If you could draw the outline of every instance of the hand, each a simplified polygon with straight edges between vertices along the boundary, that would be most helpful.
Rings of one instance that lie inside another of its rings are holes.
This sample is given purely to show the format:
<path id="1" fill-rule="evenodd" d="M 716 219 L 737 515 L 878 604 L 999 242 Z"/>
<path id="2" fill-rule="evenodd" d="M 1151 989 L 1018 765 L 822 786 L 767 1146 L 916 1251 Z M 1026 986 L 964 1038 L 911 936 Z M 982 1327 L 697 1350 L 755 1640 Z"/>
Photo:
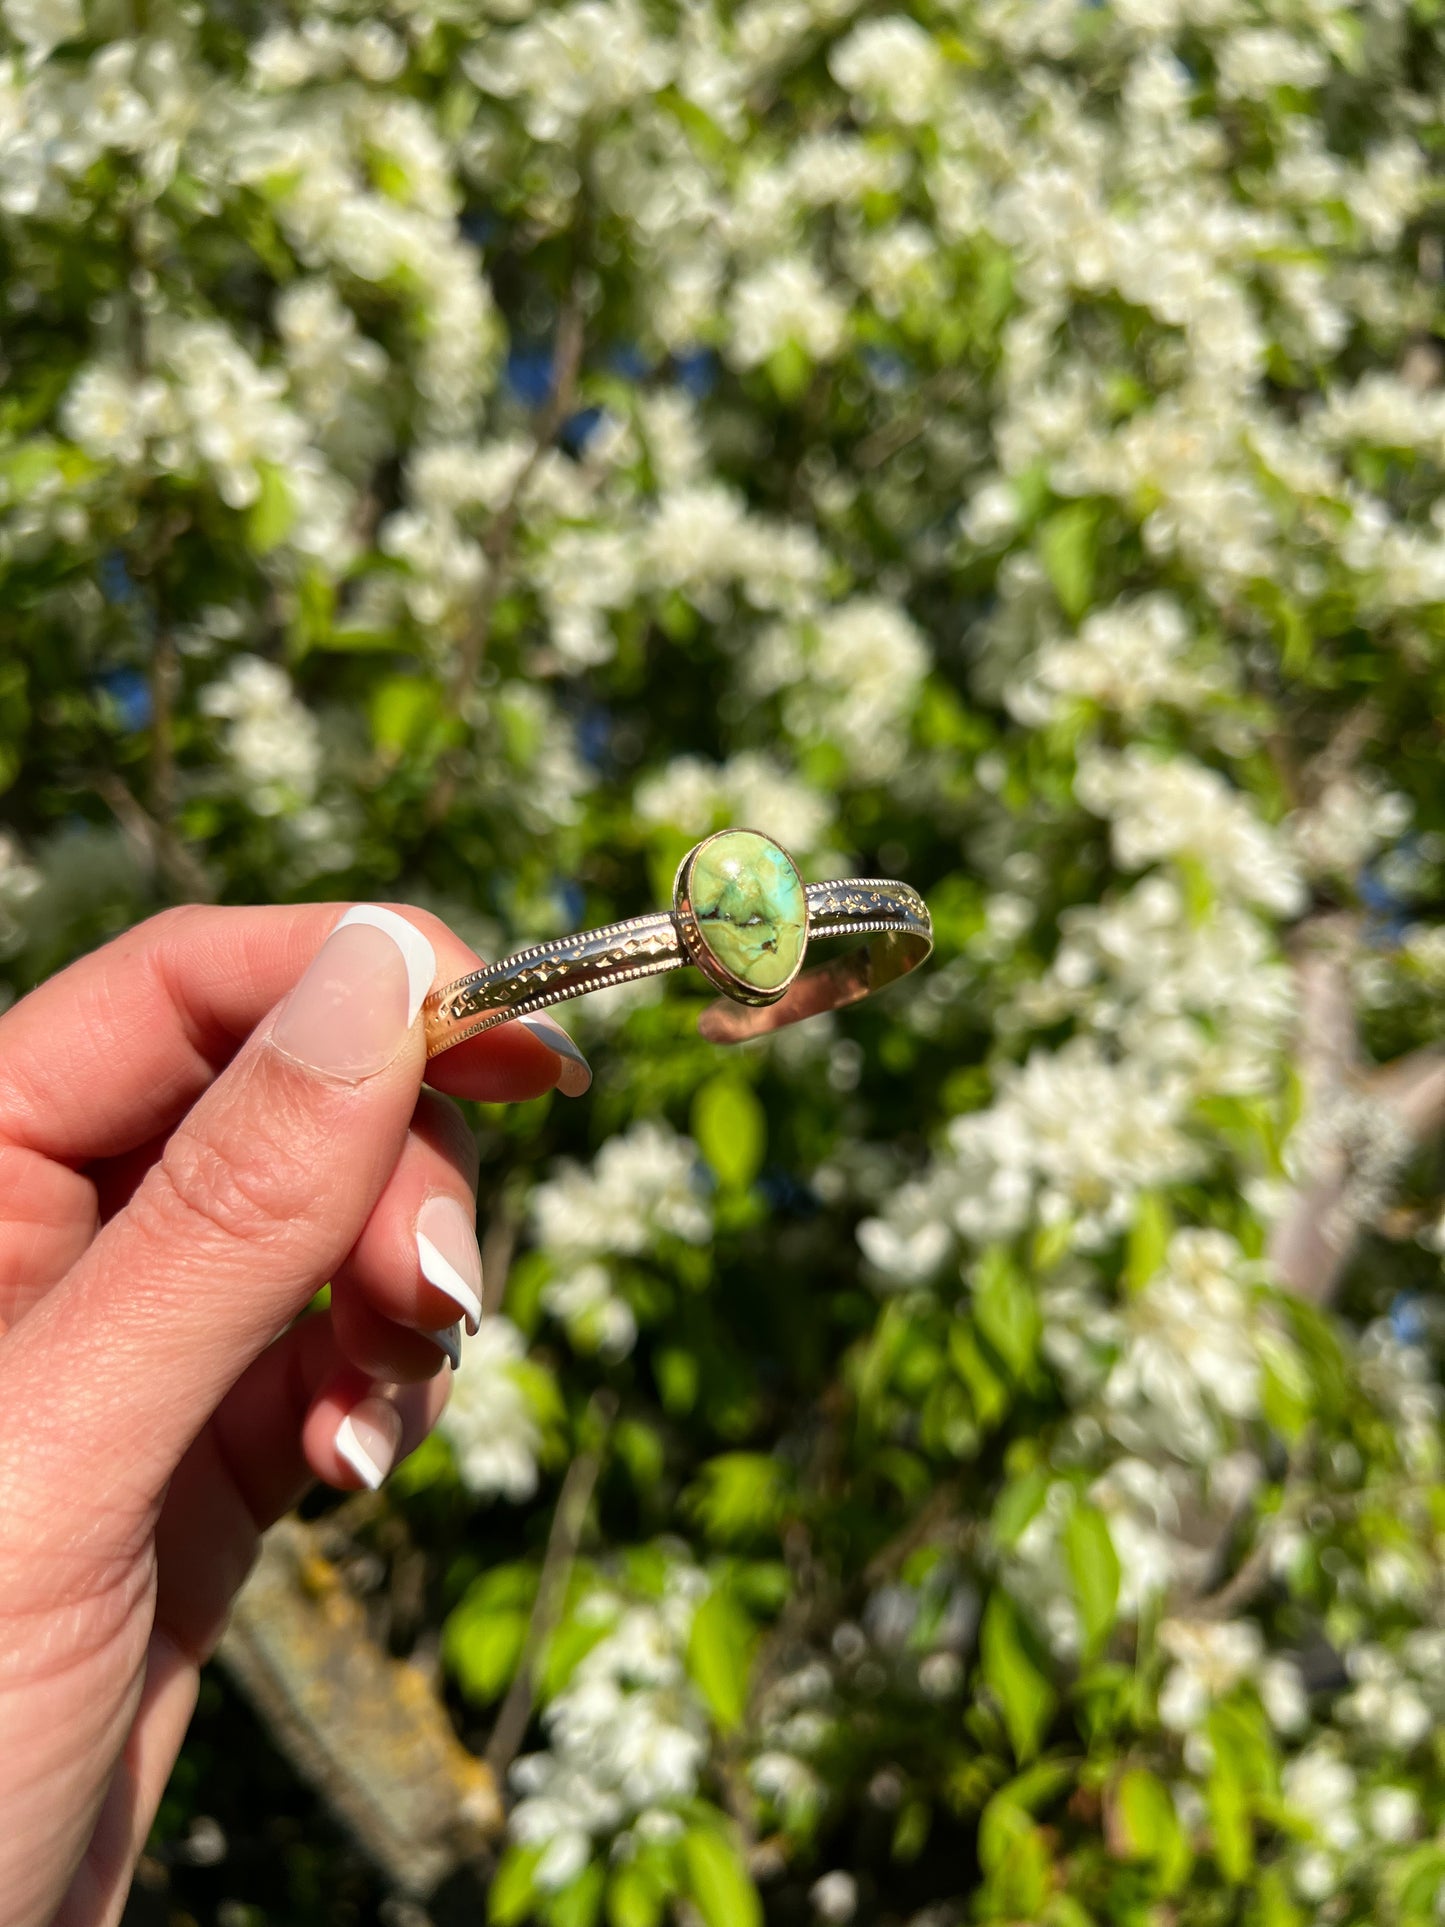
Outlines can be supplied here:
<path id="1" fill-rule="evenodd" d="M 420 1088 L 426 1067 L 419 1004 L 430 984 L 474 968 L 477 960 L 435 917 L 313 906 L 175 910 L 144 924 L 50 980 L 0 1018 L 0 1927 L 103 1927 L 119 1918 L 134 1865 L 193 1709 L 198 1676 L 267 1525 L 296 1502 L 313 1475 L 343 1488 L 375 1483 L 427 1433 L 445 1403 L 458 1314 L 480 1310 L 473 1141 L 454 1105 Z M 456 1095 L 519 1100 L 578 1079 L 580 1063 L 540 1041 L 563 1032 L 537 1021 L 504 1025 L 438 1058 L 432 1078 Z M 326 1281 L 333 1284 L 330 1311 L 294 1322 Z"/>

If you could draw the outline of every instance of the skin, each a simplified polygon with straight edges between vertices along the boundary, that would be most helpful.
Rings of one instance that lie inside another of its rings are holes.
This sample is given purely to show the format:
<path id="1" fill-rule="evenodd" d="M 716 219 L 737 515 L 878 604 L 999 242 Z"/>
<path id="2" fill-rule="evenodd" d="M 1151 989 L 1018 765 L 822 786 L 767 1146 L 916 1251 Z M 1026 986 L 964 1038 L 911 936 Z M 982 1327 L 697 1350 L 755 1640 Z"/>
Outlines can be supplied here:
<path id="1" fill-rule="evenodd" d="M 349 905 L 181 909 L 146 922 L 49 981 L 0 1018 L 0 1815 L 0 1927 L 108 1927 L 119 1918 L 137 1857 L 193 1710 L 200 1666 L 214 1646 L 264 1530 L 318 1478 L 343 1489 L 361 1483 L 332 1442 L 342 1416 L 385 1381 L 403 1418 L 402 1455 L 423 1439 L 444 1405 L 451 1373 L 429 1333 L 454 1323 L 458 1307 L 420 1275 L 412 1229 L 423 1198 L 442 1193 L 475 1212 L 475 1150 L 459 1112 L 435 1090 L 493 1101 L 529 1099 L 557 1083 L 559 1058 L 519 1025 L 499 1027 L 426 1064 L 419 1020 L 385 1068 L 350 1085 L 306 1069 L 269 1042 L 277 1007 Z M 431 941 L 443 981 L 480 961 L 434 917 L 396 905 Z M 333 1309 L 293 1323 L 328 1279 Z"/>

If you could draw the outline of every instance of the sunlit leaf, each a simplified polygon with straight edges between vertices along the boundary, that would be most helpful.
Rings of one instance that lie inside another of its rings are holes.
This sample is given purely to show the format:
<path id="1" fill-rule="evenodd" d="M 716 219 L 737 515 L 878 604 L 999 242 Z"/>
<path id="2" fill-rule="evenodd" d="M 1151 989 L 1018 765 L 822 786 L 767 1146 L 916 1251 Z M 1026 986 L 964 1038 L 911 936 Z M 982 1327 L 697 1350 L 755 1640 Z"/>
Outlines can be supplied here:
<path id="1" fill-rule="evenodd" d="M 1036 1655 L 1033 1641 L 1026 1632 L 1015 1606 L 1006 1593 L 996 1589 L 989 1599 L 981 1625 L 981 1669 L 983 1681 L 1000 1708 L 1016 1758 L 1025 1763 L 1036 1755 L 1058 1698 Z"/>

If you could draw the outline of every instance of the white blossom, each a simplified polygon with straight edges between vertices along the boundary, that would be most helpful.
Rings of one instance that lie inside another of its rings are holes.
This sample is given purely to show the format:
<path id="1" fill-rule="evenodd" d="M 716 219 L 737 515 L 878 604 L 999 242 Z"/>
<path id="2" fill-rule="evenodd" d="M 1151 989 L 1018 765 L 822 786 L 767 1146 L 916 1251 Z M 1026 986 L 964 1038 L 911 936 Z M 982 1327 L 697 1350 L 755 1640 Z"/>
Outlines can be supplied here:
<path id="1" fill-rule="evenodd" d="M 1137 746 L 1118 757 L 1100 752 L 1080 765 L 1075 789 L 1086 808 L 1111 819 L 1114 854 L 1122 868 L 1133 870 L 1164 858 L 1187 858 L 1198 864 L 1219 890 L 1284 916 L 1298 912 L 1304 901 L 1298 870 L 1284 845 L 1218 773 L 1185 757 L 1155 758 Z"/>
<path id="2" fill-rule="evenodd" d="M 831 1923 L 845 1923 L 853 1919 L 857 1906 L 857 1883 L 851 1875 L 840 1869 L 819 1877 L 810 1889 L 809 1897 L 815 1914 L 820 1921 Z"/>
<path id="3" fill-rule="evenodd" d="M 223 747 L 254 809 L 263 816 L 275 816 L 313 799 L 320 779 L 322 749 L 315 719 L 299 700 L 284 669 L 252 654 L 234 657 L 224 676 L 201 691 L 201 708 L 206 714 L 226 720 Z"/>
<path id="4" fill-rule="evenodd" d="M 543 1439 L 530 1400 L 514 1369 L 526 1352 L 522 1335 L 507 1318 L 491 1315 L 483 1319 L 476 1334 L 463 1339 L 461 1362 L 453 1373 L 451 1395 L 438 1423 L 453 1448 L 461 1481 L 478 1497 L 502 1496 L 514 1502 L 530 1498 L 537 1487 L 537 1455 Z"/>
<path id="5" fill-rule="evenodd" d="M 944 68 L 936 43 L 926 30 L 904 15 L 893 14 L 863 22 L 832 50 L 829 60 L 830 69 L 841 86 L 875 104 L 905 124 L 927 120 L 937 100 Z"/>
<path id="6" fill-rule="evenodd" d="M 1227 1420 L 1247 1421 L 1258 1415 L 1262 1370 L 1258 1346 L 1258 1320 L 1251 1305 L 1252 1272 L 1236 1242 L 1220 1231 L 1184 1230 L 1172 1238 L 1163 1270 L 1133 1297 L 1127 1309 L 1125 1342 L 1102 1391 L 1114 1433 L 1135 1451 L 1159 1444 L 1179 1455 L 1206 1463 L 1221 1447 Z"/>
<path id="7" fill-rule="evenodd" d="M 25 931 L 25 905 L 44 887 L 41 873 L 25 859 L 19 843 L 9 832 L 0 831 L 0 955 L 9 954 L 23 943 Z"/>
<path id="8" fill-rule="evenodd" d="M 643 1122 L 606 1142 L 589 1168 L 563 1160 L 554 1176 L 532 1191 L 532 1211 L 540 1245 L 557 1253 L 638 1254 L 661 1234 L 700 1244 L 710 1235 L 711 1221 L 699 1176 L 695 1146 L 660 1122 Z"/>
<path id="9" fill-rule="evenodd" d="M 4 0 L 2 11 L 6 27 L 26 48 L 32 58 L 42 60 L 59 44 L 77 37 L 84 32 L 84 17 L 80 0 Z"/>
<path id="10" fill-rule="evenodd" d="M 783 257 L 742 278 L 733 291 L 728 309 L 732 355 L 741 368 L 755 367 L 791 345 L 799 348 L 813 361 L 830 361 L 840 353 L 846 337 L 847 310 L 810 260 Z"/>
<path id="11" fill-rule="evenodd" d="M 661 1602 L 621 1605 L 599 1596 L 597 1604 L 610 1622 L 605 1637 L 586 1653 L 544 1713 L 549 1750 L 519 1758 L 511 1773 L 519 1798 L 511 1817 L 512 1834 L 521 1842 L 546 1848 L 537 1879 L 548 1889 L 564 1887 L 590 1856 L 592 1838 L 614 1834 L 642 1815 L 653 1821 L 694 1794 L 707 1752 L 707 1720 L 686 1675 L 682 1654 L 701 1590 L 690 1574 L 676 1573 L 671 1592 Z"/>
<path id="12" fill-rule="evenodd" d="M 833 806 L 819 791 L 789 773 L 776 759 L 764 753 L 742 752 L 723 765 L 710 765 L 695 757 L 681 756 L 639 784 L 634 797 L 638 814 L 643 822 L 671 825 L 697 837 L 728 826 L 759 827 L 796 854 L 819 849 L 833 822 Z"/>

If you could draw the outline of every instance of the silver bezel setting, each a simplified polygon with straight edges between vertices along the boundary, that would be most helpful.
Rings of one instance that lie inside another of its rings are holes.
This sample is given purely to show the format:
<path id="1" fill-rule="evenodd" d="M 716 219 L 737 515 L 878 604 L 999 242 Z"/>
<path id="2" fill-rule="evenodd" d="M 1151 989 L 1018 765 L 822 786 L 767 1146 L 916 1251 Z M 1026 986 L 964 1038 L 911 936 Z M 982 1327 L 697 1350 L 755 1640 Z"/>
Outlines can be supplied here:
<path id="1" fill-rule="evenodd" d="M 673 912 L 687 958 L 714 986 L 732 1001 L 753 1007 L 767 1007 L 785 998 L 805 964 L 811 930 L 807 889 L 796 861 L 782 845 L 765 833 L 735 825 L 713 833 L 692 847 L 680 862 L 673 885 Z M 741 832 L 754 836 L 777 850 L 791 869 L 798 885 L 804 913 L 803 942 L 796 962 L 787 979 L 774 989 L 761 991 L 745 983 L 721 963 L 710 950 L 701 931 L 690 896 L 692 872 L 698 856 L 720 838 Z"/>

